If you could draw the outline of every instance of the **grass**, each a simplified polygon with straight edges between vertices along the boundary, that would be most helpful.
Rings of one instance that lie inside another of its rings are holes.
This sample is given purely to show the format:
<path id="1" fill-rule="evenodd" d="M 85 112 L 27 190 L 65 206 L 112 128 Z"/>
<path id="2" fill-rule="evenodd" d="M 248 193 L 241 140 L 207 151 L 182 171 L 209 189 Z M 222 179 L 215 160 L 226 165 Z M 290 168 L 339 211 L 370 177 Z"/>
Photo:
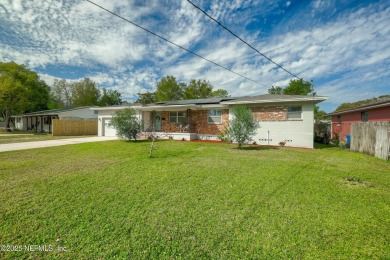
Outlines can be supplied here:
<path id="1" fill-rule="evenodd" d="M 22 135 L 10 134 L 8 135 L 0 135 L 0 144 L 16 143 L 23 142 L 41 141 L 50 140 L 66 139 L 71 138 L 80 138 L 89 137 L 87 136 L 53 136 L 50 134 L 35 134 L 37 135 L 31 134 L 24 134 Z"/>
<path id="2" fill-rule="evenodd" d="M 110 141 L 49 148 L 0 153 L 0 245 L 49 245 L 56 249 L 51 252 L 0 252 L 0 259 L 22 258 L 39 259 L 43 258 L 60 259 L 203 259 L 277 259 L 284 258 L 307 259 L 344 259 L 367 258 L 384 259 L 390 257 L 390 163 L 370 156 L 321 145 L 315 150 L 287 148 L 263 148 L 240 150 L 229 144 L 198 143 L 167 141 L 156 142 L 155 158 L 148 159 L 147 142 L 130 143 L 121 141 Z M 57 247 L 65 247 L 67 251 L 59 252 Z"/>

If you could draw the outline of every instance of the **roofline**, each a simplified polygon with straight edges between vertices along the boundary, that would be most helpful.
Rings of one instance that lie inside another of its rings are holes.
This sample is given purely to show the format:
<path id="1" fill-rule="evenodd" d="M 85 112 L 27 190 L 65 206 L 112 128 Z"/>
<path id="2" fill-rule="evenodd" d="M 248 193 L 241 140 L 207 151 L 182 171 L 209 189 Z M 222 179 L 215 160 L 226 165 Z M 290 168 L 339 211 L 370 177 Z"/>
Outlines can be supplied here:
<path id="1" fill-rule="evenodd" d="M 233 101 L 229 101 L 221 102 L 221 104 L 233 105 L 236 104 L 253 104 L 272 103 L 277 103 L 294 102 L 298 102 L 296 101 L 303 102 L 310 102 L 314 101 L 314 103 L 318 103 L 324 101 L 328 99 L 328 97 L 323 96 L 309 97 L 311 96 L 299 97 L 284 99 L 280 99 L 260 100 L 262 99 L 256 100 L 244 100 L 240 101 L 240 100 Z"/>
<path id="2" fill-rule="evenodd" d="M 134 105 L 136 106 L 128 105 L 125 105 L 121 106 L 114 106 L 102 107 L 98 107 L 90 108 L 90 109 L 95 111 L 96 109 L 96 111 L 109 110 L 119 110 L 129 108 L 139 108 L 143 106 L 139 105 Z"/>
<path id="3" fill-rule="evenodd" d="M 11 116 L 12 117 L 21 117 L 26 116 L 24 117 L 33 116 L 41 116 L 54 115 L 58 115 L 59 113 L 71 111 L 90 108 L 89 109 L 94 108 L 91 106 L 81 106 L 83 107 L 65 108 L 61 109 L 45 110 L 33 112 L 27 113 Z"/>
<path id="4" fill-rule="evenodd" d="M 215 109 L 219 108 L 223 108 L 226 106 L 222 104 L 204 104 L 202 105 L 190 104 L 188 105 L 168 105 L 162 106 L 164 105 L 156 106 L 148 106 L 140 107 L 140 110 L 143 111 L 174 111 L 187 109 L 196 110 L 207 109 L 211 108 Z"/>
<path id="5" fill-rule="evenodd" d="M 241 99 L 250 98 L 250 96 L 242 98 L 233 98 L 229 97 L 228 100 L 215 103 L 206 103 L 198 104 L 194 103 L 184 104 L 161 104 L 155 103 L 146 105 L 138 104 L 131 105 L 131 104 L 120 106 L 96 107 L 90 109 L 97 111 L 107 110 L 111 111 L 115 110 L 119 110 L 128 108 L 132 108 L 144 111 L 165 110 L 169 110 L 174 111 L 178 109 L 191 109 L 195 110 L 199 109 L 216 108 L 223 108 L 229 105 L 246 104 L 256 104 L 279 103 L 288 103 L 297 102 L 318 103 L 328 99 L 328 97 L 324 96 L 307 96 L 282 98 L 249 100 L 239 100 Z M 283 95 L 280 96 L 283 97 Z"/>
<path id="6" fill-rule="evenodd" d="M 390 106 L 390 101 L 386 101 L 386 102 L 380 104 L 366 105 L 354 108 L 344 110 L 340 111 L 334 112 L 328 114 L 326 114 L 331 116 L 333 115 L 337 115 L 349 113 L 359 111 L 369 110 L 382 107 Z"/>

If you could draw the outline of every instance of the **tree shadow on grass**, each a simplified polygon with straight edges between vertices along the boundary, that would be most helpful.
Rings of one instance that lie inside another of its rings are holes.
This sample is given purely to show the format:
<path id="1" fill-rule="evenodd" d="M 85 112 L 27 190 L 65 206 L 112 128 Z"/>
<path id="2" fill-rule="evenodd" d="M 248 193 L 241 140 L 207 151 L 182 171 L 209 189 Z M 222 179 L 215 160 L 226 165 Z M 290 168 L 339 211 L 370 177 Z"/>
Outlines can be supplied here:
<path id="1" fill-rule="evenodd" d="M 314 149 L 329 149 L 337 147 L 335 146 L 326 144 L 318 143 L 314 143 Z"/>
<path id="2" fill-rule="evenodd" d="M 278 147 L 273 146 L 259 145 L 254 145 L 250 146 L 245 146 L 240 148 L 238 147 L 233 148 L 233 149 L 240 150 L 276 150 L 280 148 Z"/>
<path id="3" fill-rule="evenodd" d="M 152 141 L 145 139 L 141 139 L 143 140 L 121 140 L 128 143 L 147 143 Z"/>

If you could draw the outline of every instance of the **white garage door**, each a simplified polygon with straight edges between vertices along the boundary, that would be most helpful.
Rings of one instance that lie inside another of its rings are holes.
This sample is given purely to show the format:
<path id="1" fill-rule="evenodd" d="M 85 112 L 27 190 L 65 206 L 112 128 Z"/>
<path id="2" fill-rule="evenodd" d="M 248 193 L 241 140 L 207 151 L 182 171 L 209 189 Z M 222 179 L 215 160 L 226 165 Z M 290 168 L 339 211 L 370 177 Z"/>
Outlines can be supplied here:
<path id="1" fill-rule="evenodd" d="M 116 136 L 116 132 L 115 128 L 114 128 L 110 125 L 111 119 L 103 119 L 103 125 L 104 129 L 103 136 Z"/>

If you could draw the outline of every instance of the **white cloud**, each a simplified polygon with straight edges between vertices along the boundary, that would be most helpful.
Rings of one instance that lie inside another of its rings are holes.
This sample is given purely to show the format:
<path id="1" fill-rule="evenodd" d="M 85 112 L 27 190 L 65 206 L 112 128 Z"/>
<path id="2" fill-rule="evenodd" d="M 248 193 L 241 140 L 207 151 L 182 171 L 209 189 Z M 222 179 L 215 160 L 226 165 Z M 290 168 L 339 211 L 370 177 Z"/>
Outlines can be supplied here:
<path id="1" fill-rule="evenodd" d="M 0 61 L 13 60 L 33 68 L 76 66 L 86 68 L 84 77 L 90 77 L 103 87 L 116 89 L 131 99 L 136 93 L 154 90 L 155 84 L 163 75 L 175 75 L 178 80 L 187 82 L 193 78 L 209 80 L 216 88 L 225 88 L 234 96 L 267 93 L 267 87 L 251 82 L 211 64 L 141 30 L 85 1 L 5 1 L 0 9 Z M 330 21 L 317 19 L 321 13 L 335 13 L 337 1 L 315 1 L 291 17 L 286 16 L 278 30 L 273 27 L 263 28 L 263 21 L 282 14 L 286 8 L 290 11 L 296 7 L 289 1 L 217 1 L 209 2 L 201 2 L 201 7 L 283 67 L 305 79 L 321 83 L 317 89 L 319 94 L 332 96 L 329 102 L 346 102 L 366 94 L 383 93 L 390 76 L 383 68 L 389 68 L 390 52 L 390 7 L 383 2 L 363 5 L 360 9 L 340 13 Z M 185 1 L 128 1 L 116 0 L 110 1 L 98 0 L 99 4 L 209 59 L 268 86 L 277 85 L 284 87 L 292 77 L 251 50 L 198 11 Z M 55 78 L 46 72 L 40 75 L 50 83 Z M 359 92 L 352 95 L 345 95 L 355 87 Z M 301 16 L 305 11 L 309 15 Z M 263 29 L 268 33 L 262 34 Z"/>

